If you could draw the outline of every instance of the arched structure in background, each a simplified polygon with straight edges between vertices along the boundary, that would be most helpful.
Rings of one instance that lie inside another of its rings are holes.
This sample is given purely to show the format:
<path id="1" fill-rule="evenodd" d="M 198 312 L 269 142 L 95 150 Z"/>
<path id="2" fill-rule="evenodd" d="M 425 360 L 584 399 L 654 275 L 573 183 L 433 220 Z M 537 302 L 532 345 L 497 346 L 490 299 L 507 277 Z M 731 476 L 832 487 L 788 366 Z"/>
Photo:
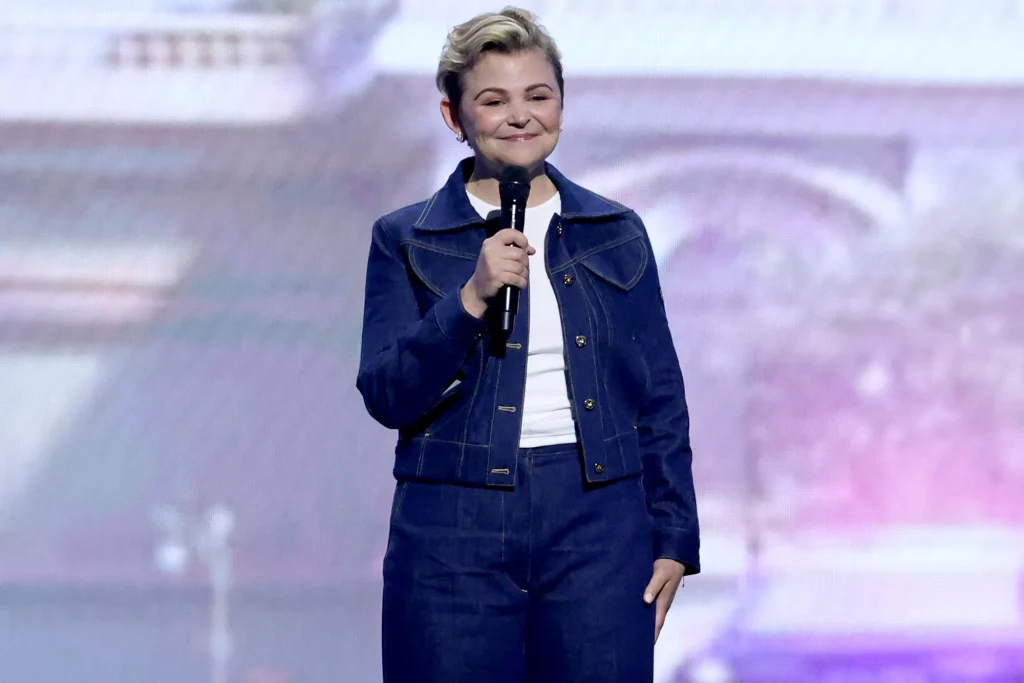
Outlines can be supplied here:
<path id="1" fill-rule="evenodd" d="M 709 176 L 748 179 L 754 186 L 765 180 L 785 183 L 821 197 L 821 201 L 845 206 L 861 217 L 865 224 L 881 230 L 898 230 L 906 226 L 908 207 L 902 194 L 883 180 L 868 174 L 812 160 L 796 154 L 740 146 L 716 147 L 665 153 L 633 162 L 626 158 L 612 168 L 604 168 L 584 175 L 579 179 L 587 187 L 629 203 L 627 196 L 639 196 L 650 188 L 657 188 L 651 205 L 634 206 L 643 216 L 653 212 L 663 219 L 670 219 L 659 211 L 659 204 L 681 198 L 686 203 L 687 190 L 697 184 L 708 190 L 706 180 Z M 691 215 L 673 216 L 679 223 L 668 220 L 648 225 L 657 258 L 663 262 L 692 235 L 699 217 Z"/>

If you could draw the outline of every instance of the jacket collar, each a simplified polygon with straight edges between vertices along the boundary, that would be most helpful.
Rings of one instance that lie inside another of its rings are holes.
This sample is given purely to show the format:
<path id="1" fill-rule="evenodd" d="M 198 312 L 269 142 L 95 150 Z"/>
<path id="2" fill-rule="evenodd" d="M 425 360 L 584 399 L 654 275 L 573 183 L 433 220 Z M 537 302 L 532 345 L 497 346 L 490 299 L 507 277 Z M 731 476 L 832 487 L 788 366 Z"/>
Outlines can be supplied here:
<path id="1" fill-rule="evenodd" d="M 428 201 L 413 227 L 425 231 L 447 231 L 485 222 L 470 202 L 464 185 L 471 176 L 475 160 L 471 157 L 462 161 L 451 175 L 444 186 Z M 545 171 L 559 193 L 562 207 L 561 216 L 567 219 L 596 219 L 628 213 L 628 208 L 598 195 L 570 181 L 549 163 L 545 161 Z"/>

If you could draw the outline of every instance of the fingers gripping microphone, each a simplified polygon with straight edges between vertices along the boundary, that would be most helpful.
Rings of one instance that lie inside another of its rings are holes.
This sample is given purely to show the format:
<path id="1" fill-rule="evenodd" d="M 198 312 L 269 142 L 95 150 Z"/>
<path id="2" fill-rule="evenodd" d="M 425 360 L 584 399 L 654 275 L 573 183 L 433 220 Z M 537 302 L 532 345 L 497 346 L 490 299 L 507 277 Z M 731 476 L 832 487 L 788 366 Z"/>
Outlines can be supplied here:
<path id="1" fill-rule="evenodd" d="M 500 220 L 500 229 L 512 228 L 520 232 L 524 232 L 526 206 L 530 191 L 529 175 L 525 168 L 514 166 L 505 169 L 499 179 L 499 192 L 501 205 Z M 506 285 L 499 290 L 496 300 L 498 329 L 507 339 L 512 333 L 518 308 L 520 291 L 518 287 Z"/>

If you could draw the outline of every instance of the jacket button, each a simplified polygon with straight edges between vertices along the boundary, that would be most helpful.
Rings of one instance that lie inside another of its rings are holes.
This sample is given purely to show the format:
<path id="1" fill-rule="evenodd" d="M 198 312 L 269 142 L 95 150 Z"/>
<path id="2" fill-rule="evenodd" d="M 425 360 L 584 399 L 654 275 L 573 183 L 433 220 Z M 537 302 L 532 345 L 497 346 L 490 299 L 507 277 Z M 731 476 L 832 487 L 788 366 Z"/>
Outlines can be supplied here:
<path id="1" fill-rule="evenodd" d="M 595 405 L 595 401 L 592 399 L 586 399 L 584 402 L 584 406 L 587 411 L 590 411 L 594 409 Z"/>
<path id="2" fill-rule="evenodd" d="M 559 223 L 556 227 L 556 234 L 560 236 L 563 234 L 563 227 L 561 223 Z"/>
<path id="3" fill-rule="evenodd" d="M 581 335 L 576 337 L 576 345 L 580 348 L 586 347 L 587 342 L 587 338 Z"/>
<path id="4" fill-rule="evenodd" d="M 571 275 L 567 274 L 566 273 L 563 277 L 563 281 L 565 285 L 569 286 L 573 284 L 574 280 L 574 279 Z"/>
<path id="5" fill-rule="evenodd" d="M 604 470 L 604 464 L 599 462 L 594 464 L 594 469 L 595 473 L 600 474 L 602 474 Z"/>

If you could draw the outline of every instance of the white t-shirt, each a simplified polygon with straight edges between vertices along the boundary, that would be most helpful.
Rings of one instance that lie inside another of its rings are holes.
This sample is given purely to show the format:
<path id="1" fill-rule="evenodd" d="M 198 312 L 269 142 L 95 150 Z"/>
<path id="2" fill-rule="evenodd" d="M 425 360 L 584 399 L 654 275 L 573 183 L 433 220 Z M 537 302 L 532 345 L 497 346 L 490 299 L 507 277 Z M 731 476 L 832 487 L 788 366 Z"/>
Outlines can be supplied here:
<path id="1" fill-rule="evenodd" d="M 564 346 L 560 313 L 550 279 L 546 272 L 544 257 L 544 238 L 553 216 L 561 211 L 560 196 L 556 193 L 552 199 L 533 207 L 527 207 L 525 214 L 524 235 L 537 252 L 530 257 L 530 273 L 529 286 L 522 296 L 529 296 L 529 330 L 525 400 L 522 412 L 521 448 L 568 443 L 575 443 L 577 439 L 567 390 L 564 359 Z M 499 208 L 467 193 L 474 208 L 483 218 Z"/>

